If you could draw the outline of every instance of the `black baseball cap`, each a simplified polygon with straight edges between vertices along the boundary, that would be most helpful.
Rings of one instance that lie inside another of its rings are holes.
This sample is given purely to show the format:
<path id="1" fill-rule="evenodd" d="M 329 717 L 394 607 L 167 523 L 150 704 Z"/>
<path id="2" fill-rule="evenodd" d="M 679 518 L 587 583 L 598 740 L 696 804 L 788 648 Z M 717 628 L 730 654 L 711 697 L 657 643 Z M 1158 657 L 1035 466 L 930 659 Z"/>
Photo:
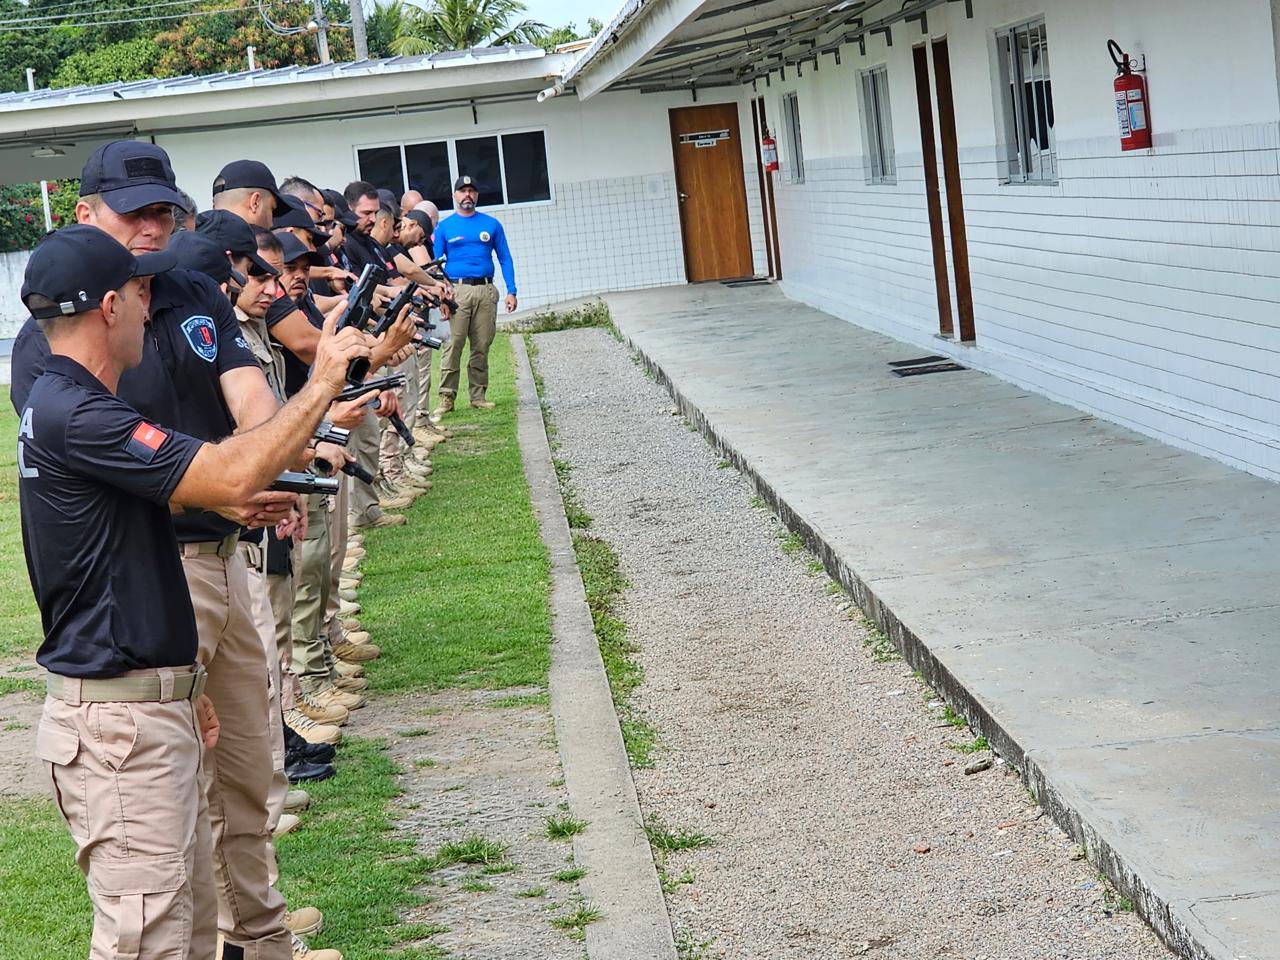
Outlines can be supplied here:
<path id="1" fill-rule="evenodd" d="M 320 266 L 328 264 L 328 258 L 321 252 L 309 250 L 298 237 L 286 230 L 277 230 L 275 235 L 282 245 L 282 261 L 287 264 L 304 257 L 308 258 L 310 265 L 315 266 Z"/>
<path id="2" fill-rule="evenodd" d="M 474 178 L 468 175 L 458 176 L 453 188 L 455 192 L 467 187 L 471 187 L 479 192 L 479 188 Z"/>
<path id="3" fill-rule="evenodd" d="M 319 242 L 327 241 L 332 235 L 318 228 L 302 200 L 286 194 L 283 198 L 288 209 L 284 213 L 276 215 L 273 220 L 273 229 L 288 227 L 305 229 Z"/>
<path id="4" fill-rule="evenodd" d="M 358 218 L 351 209 L 341 192 L 334 190 L 322 190 L 325 201 L 334 208 L 335 219 L 344 226 L 348 228 L 355 227 L 358 223 Z"/>
<path id="5" fill-rule="evenodd" d="M 434 229 L 431 218 L 425 211 L 415 210 L 411 210 L 404 214 L 404 219 L 408 219 L 419 225 L 429 237 Z"/>
<path id="6" fill-rule="evenodd" d="M 106 144 L 94 151 L 83 167 L 80 184 L 80 196 L 100 195 L 105 203 L 116 213 L 127 214 L 156 203 L 166 203 L 188 210 L 187 202 L 177 189 L 175 177 L 167 153 L 159 147 L 143 141 L 117 140 Z"/>
<path id="7" fill-rule="evenodd" d="M 245 282 L 244 276 L 233 269 L 225 249 L 209 235 L 187 230 L 176 234 L 171 240 L 166 249 L 175 255 L 177 267 L 205 274 L 219 284 L 231 281 L 242 288 Z"/>
<path id="8" fill-rule="evenodd" d="M 176 259 L 168 250 L 136 256 L 104 231 L 86 224 L 74 224 L 49 234 L 29 257 L 20 294 L 25 305 L 31 295 L 40 295 L 54 302 L 55 306 L 30 311 L 37 320 L 72 315 L 98 308 L 107 292 L 121 289 L 131 278 L 157 275 L 173 268 Z"/>
<path id="9" fill-rule="evenodd" d="M 275 177 L 264 163 L 252 160 L 236 160 L 224 166 L 215 179 L 212 191 L 214 195 L 228 190 L 245 188 L 265 190 L 271 194 L 274 199 L 273 214 L 278 215 L 284 212 L 286 207 L 285 201 L 279 191 Z"/>
<path id="10" fill-rule="evenodd" d="M 259 256 L 253 228 L 243 219 L 227 210 L 213 210 L 200 213 L 196 221 L 196 231 L 214 240 L 224 252 L 228 252 L 234 256 L 247 256 L 256 270 L 250 270 L 251 274 L 259 275 L 265 273 L 278 277 L 279 271 Z"/>
<path id="11" fill-rule="evenodd" d="M 393 192 L 385 188 L 378 188 L 377 192 L 380 204 L 392 207 L 398 214 L 400 206 L 398 200 Z"/>

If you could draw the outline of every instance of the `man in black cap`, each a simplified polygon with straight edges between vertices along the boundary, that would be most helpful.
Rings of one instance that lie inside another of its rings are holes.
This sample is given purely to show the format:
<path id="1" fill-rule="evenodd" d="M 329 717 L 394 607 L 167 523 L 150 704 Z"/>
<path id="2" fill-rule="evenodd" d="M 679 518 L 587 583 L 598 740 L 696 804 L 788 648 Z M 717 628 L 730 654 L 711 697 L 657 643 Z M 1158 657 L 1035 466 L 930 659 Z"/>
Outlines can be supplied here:
<path id="1" fill-rule="evenodd" d="M 22 297 L 45 335 L 50 353 L 21 410 L 18 451 L 20 504 L 27 565 L 46 634 L 36 657 L 48 672 L 48 692 L 35 746 L 52 780 L 55 801 L 78 846 L 77 861 L 88 878 L 95 917 L 93 956 L 207 960 L 216 953 L 217 901 L 209 865 L 213 857 L 201 774 L 219 742 L 220 729 L 198 660 L 195 616 L 178 560 L 170 510 L 204 504 L 244 502 L 295 458 L 343 383 L 350 359 L 368 355 L 367 343 L 354 330 L 326 338 L 318 349 L 314 376 L 306 392 L 260 428 L 213 445 L 158 424 L 115 395 L 126 371 L 143 361 L 146 340 L 146 278 L 169 267 L 170 254 L 137 256 L 93 226 L 73 225 L 47 237 L 28 262 Z"/>
<path id="2" fill-rule="evenodd" d="M 237 546 L 243 527 L 265 528 L 286 517 L 297 501 L 293 494 L 263 493 L 213 511 L 184 511 L 173 518 L 200 639 L 198 660 L 207 669 L 210 695 L 218 708 L 223 727 L 220 745 L 206 757 L 204 781 L 209 800 L 226 960 L 235 960 L 245 949 L 264 960 L 291 960 L 283 897 L 270 887 L 266 828 L 268 792 L 272 779 L 267 647 L 257 625 L 247 571 Z M 210 276 L 174 269 L 151 281 L 150 322 L 140 365 L 122 376 L 119 395 L 151 422 L 212 442 L 250 430 L 271 418 L 279 407 L 255 358 L 248 350 L 227 297 Z M 106 144 L 92 155 L 83 169 L 76 219 L 100 227 L 137 255 L 166 248 L 172 228 L 172 207 L 181 202 L 166 152 L 149 143 L 127 140 Z M 25 403 L 27 388 L 43 369 L 49 343 L 31 320 L 14 344 L 12 397 L 19 408 Z M 249 227 L 227 212 L 218 212 L 218 217 L 249 232 Z"/>
<path id="3" fill-rule="evenodd" d="M 274 216 L 284 213 L 286 206 L 277 186 L 276 179 L 267 166 L 259 161 L 239 160 L 227 164 L 216 177 L 212 185 L 213 205 L 215 210 L 230 210 L 248 223 L 267 229 L 271 227 Z"/>
<path id="4" fill-rule="evenodd" d="M 343 197 L 357 221 L 347 232 L 344 250 L 353 272 L 358 274 L 366 264 L 371 262 L 385 267 L 385 259 L 370 238 L 378 213 L 382 206 L 377 189 L 365 181 L 352 181 L 343 192 Z"/>

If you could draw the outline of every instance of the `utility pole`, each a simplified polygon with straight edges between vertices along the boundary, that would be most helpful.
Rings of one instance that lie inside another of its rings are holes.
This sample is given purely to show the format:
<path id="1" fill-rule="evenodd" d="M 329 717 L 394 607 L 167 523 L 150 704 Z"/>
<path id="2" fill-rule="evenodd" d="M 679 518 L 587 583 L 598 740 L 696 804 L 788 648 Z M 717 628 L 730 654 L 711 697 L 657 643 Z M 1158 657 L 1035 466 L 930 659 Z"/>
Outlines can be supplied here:
<path id="1" fill-rule="evenodd" d="M 351 12 L 352 30 L 352 37 L 356 61 L 367 60 L 369 56 L 362 0 L 349 0 Z"/>
<path id="2" fill-rule="evenodd" d="M 321 64 L 327 64 L 331 62 L 327 33 L 327 20 L 324 15 L 321 0 L 313 0 L 314 21 L 316 25 L 316 32 L 319 58 Z"/>

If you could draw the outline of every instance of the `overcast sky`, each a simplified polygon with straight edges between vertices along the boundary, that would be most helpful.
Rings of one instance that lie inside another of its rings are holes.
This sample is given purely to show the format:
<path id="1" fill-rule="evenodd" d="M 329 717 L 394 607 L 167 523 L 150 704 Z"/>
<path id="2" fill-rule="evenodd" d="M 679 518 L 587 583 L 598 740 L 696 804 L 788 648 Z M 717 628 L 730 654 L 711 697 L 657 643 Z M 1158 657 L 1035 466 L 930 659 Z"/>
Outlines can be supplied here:
<path id="1" fill-rule="evenodd" d="M 585 32 L 588 18 L 595 17 L 603 22 L 607 22 L 620 6 L 622 0 L 523 0 L 528 8 L 528 17 L 541 21 L 553 28 L 559 27 L 571 22 L 575 23 L 581 32 Z"/>

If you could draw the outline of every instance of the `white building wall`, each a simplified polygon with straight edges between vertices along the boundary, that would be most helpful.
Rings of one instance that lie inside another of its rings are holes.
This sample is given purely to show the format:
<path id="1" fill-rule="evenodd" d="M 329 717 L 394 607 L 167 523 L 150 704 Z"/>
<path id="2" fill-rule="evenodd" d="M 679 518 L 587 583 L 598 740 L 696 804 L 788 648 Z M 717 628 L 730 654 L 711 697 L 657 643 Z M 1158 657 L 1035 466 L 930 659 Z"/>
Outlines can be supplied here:
<path id="1" fill-rule="evenodd" d="M 975 0 L 975 19 L 967 20 L 959 3 L 929 12 L 930 33 L 950 40 L 977 334 L 976 347 L 949 345 L 935 338 L 938 329 L 911 50 L 922 38 L 919 25 L 897 25 L 891 47 L 879 36 L 868 39 L 865 58 L 853 47 L 842 50 L 842 66 L 825 57 L 819 70 L 765 87 L 772 127 L 780 134 L 781 93 L 798 90 L 805 150 L 805 184 L 788 185 L 786 149 L 776 192 L 785 292 L 837 315 L 940 352 L 1110 419 L 1268 477 L 1280 478 L 1280 110 L 1270 0 L 1234 0 L 1208 11 L 1199 0 L 1083 0 L 1051 3 L 1028 0 Z M 1045 17 L 1050 53 L 1060 177 L 1056 186 L 1000 184 L 996 137 L 998 119 L 993 66 L 994 28 L 1039 16 Z M 1133 55 L 1147 54 L 1155 151 L 1123 155 L 1116 132 L 1107 39 L 1113 37 Z M 896 185 L 867 185 L 856 91 L 858 72 L 878 64 L 888 64 L 898 176 Z"/>
<path id="2" fill-rule="evenodd" d="M 609 93 L 582 104 L 570 95 L 538 103 L 477 104 L 477 122 L 468 108 L 393 117 L 325 121 L 256 128 L 253 140 L 209 132 L 156 136 L 157 143 L 169 152 L 178 180 L 203 209 L 209 206 L 211 182 L 225 162 L 247 156 L 266 162 L 278 179 L 297 174 L 323 187 L 341 189 L 357 176 L 356 147 L 533 129 L 545 129 L 552 194 L 551 202 L 497 207 L 480 206 L 503 221 L 513 253 L 522 308 L 606 291 L 685 282 L 685 277 L 666 106 L 687 104 L 687 98 L 642 97 L 629 93 Z"/>

